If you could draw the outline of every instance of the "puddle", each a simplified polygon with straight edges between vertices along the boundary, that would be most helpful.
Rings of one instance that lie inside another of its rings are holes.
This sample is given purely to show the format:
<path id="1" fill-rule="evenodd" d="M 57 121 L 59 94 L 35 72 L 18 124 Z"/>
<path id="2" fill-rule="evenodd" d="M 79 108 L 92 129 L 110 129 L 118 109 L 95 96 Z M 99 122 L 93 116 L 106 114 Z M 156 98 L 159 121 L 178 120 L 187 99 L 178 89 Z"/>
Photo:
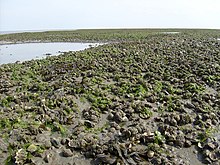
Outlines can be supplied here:
<path id="1" fill-rule="evenodd" d="M 0 65 L 2 64 L 13 63 L 17 61 L 21 62 L 30 60 L 35 59 L 39 59 L 46 58 L 46 56 L 51 55 L 57 55 L 63 52 L 83 50 L 92 46 L 96 46 L 101 44 L 93 43 L 71 43 L 59 42 L 61 43 L 55 42 L 57 43 L 30 43 L 16 44 L 0 45 Z"/>
<path id="2" fill-rule="evenodd" d="M 163 34 L 177 34 L 181 32 L 179 32 L 160 32 Z"/>

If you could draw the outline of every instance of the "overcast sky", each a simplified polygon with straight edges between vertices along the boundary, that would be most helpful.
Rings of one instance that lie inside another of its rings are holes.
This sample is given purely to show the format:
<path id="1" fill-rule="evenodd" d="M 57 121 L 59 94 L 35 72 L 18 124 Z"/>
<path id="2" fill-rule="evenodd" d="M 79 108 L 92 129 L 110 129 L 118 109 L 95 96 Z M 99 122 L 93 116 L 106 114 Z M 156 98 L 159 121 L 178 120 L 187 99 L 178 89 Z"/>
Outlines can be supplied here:
<path id="1" fill-rule="evenodd" d="M 0 31 L 31 30 L 65 29 L 96 28 L 213 28 L 220 29 L 220 0 L 0 0 Z"/>

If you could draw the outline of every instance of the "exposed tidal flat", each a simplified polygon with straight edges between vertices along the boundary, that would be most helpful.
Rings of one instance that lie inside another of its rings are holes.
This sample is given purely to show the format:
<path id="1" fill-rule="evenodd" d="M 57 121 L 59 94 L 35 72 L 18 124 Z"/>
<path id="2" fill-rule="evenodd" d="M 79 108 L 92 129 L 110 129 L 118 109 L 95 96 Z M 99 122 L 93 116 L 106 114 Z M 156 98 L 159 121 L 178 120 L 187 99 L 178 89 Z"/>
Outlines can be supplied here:
<path id="1" fill-rule="evenodd" d="M 75 52 L 67 52 L 60 56 L 49 56 L 45 59 L 28 61 L 0 65 L 0 164 L 90 164 L 94 165 L 103 164 L 123 164 L 127 165 L 150 164 L 220 164 L 220 154 L 220 41 L 216 39 L 220 38 L 220 30 L 148 29 L 111 29 L 107 30 L 89 30 L 59 31 L 0 35 L 0 41 L 17 43 L 18 42 L 29 42 L 37 40 L 52 42 L 107 42 L 109 43 L 81 51 Z"/>

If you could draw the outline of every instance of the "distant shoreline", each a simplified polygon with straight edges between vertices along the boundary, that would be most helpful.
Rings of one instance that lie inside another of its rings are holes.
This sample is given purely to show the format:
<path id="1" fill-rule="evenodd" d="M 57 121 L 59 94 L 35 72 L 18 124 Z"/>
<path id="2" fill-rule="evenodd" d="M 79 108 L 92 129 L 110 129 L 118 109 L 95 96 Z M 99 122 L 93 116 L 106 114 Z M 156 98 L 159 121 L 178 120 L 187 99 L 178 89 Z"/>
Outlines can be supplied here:
<path id="1" fill-rule="evenodd" d="M 20 30 L 16 31 L 0 31 L 0 35 L 5 34 L 9 34 L 18 33 L 31 32 L 43 32 L 47 30 L 24 30 L 18 31 Z"/>
<path id="2" fill-rule="evenodd" d="M 216 28 L 211 29 L 201 28 L 100 28 L 102 29 L 98 28 L 96 29 L 90 28 L 86 29 L 82 28 L 83 29 L 52 29 L 36 30 L 24 30 L 8 31 L 0 31 L 0 35 L 9 34 L 17 33 L 34 32 L 38 32 L 55 31 L 65 31 L 82 30 L 166 30 L 164 31 L 171 30 L 175 30 L 173 31 L 178 30 L 220 30 L 220 29 L 214 29 Z"/>
<path id="3" fill-rule="evenodd" d="M 32 32 L 39 32 L 54 31 L 61 31 L 59 30 L 63 31 L 62 30 L 66 31 L 73 30 L 77 30 L 75 29 L 46 29 L 42 30 L 23 30 L 9 31 L 0 31 L 0 35 L 7 34 L 19 33 Z"/>

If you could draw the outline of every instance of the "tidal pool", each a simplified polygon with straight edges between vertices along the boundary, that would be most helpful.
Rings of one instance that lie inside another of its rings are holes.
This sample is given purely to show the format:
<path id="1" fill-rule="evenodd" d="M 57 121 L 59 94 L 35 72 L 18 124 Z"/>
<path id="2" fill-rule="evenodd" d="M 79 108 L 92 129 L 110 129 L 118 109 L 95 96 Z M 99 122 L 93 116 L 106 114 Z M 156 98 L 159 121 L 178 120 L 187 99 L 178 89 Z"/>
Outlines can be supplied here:
<path id="1" fill-rule="evenodd" d="M 0 45 L 0 65 L 2 64 L 13 63 L 17 61 L 26 61 L 34 59 L 40 59 L 44 58 L 49 55 L 58 55 L 63 52 L 83 50 L 92 46 L 96 46 L 100 44 L 94 43 L 70 43 L 60 42 L 58 43 L 28 43 L 16 44 Z"/>
<path id="2" fill-rule="evenodd" d="M 181 32 L 162 32 L 160 33 L 167 34 L 177 34 Z"/>

